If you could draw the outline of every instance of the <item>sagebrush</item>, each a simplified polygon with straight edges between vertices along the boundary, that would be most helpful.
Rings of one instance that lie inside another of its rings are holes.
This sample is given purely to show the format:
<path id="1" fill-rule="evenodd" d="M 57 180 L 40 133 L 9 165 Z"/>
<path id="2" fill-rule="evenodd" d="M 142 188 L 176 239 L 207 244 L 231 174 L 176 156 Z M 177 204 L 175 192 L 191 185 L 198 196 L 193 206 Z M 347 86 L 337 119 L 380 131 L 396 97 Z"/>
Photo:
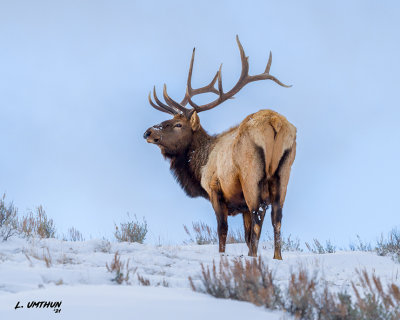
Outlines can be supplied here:
<path id="1" fill-rule="evenodd" d="M 144 217 L 143 222 L 139 222 L 135 214 L 133 219 L 128 215 L 129 221 L 121 223 L 118 227 L 115 223 L 115 230 L 114 235 L 116 239 L 120 242 L 134 242 L 143 243 L 146 237 L 148 230 L 147 223 Z"/>
<path id="2" fill-rule="evenodd" d="M 201 284 L 196 284 L 193 279 L 189 277 L 190 285 L 194 291 L 206 293 L 219 298 L 226 298 L 250 302 L 256 305 L 265 307 L 269 309 L 277 309 L 282 310 L 292 315 L 297 319 L 316 320 L 396 320 L 400 319 L 400 287 L 393 283 L 384 286 L 376 275 L 369 275 L 366 270 L 358 271 L 358 286 L 352 281 L 353 294 L 357 298 L 353 301 L 352 296 L 346 292 L 337 292 L 330 289 L 327 283 L 320 278 L 317 273 L 311 274 L 303 268 L 291 272 L 287 286 L 278 286 L 274 273 L 260 257 L 256 259 L 242 261 L 239 257 L 230 262 L 227 258 L 221 258 L 218 268 L 214 261 L 212 267 L 206 267 L 202 264 Z"/>
<path id="3" fill-rule="evenodd" d="M 306 242 L 305 244 L 308 250 L 314 253 L 318 254 L 335 253 L 336 251 L 336 247 L 329 241 L 331 240 L 327 240 L 325 246 L 322 245 L 317 239 L 313 239 L 313 241 L 311 245 L 310 244 Z"/>
<path id="4" fill-rule="evenodd" d="M 54 223 L 52 219 L 48 218 L 46 213 L 42 206 L 38 206 L 35 211 L 31 211 L 27 216 L 22 217 L 20 224 L 20 229 L 21 233 L 28 237 L 37 236 L 41 238 L 54 238 L 56 230 Z"/>
<path id="5" fill-rule="evenodd" d="M 18 233 L 18 227 L 19 223 L 17 213 L 18 215 L 18 210 L 14 207 L 13 203 L 6 204 L 5 199 L 6 197 L 5 194 L 0 199 L 0 237 L 3 241 L 7 241 L 11 236 Z"/>
<path id="6" fill-rule="evenodd" d="M 378 240 L 376 248 L 376 253 L 377 251 L 378 255 L 384 256 L 388 255 L 393 257 L 392 258 L 396 261 L 400 263 L 400 232 L 399 230 L 395 228 L 390 231 L 387 238 L 386 239 L 382 236 L 381 236 L 380 240 Z"/>

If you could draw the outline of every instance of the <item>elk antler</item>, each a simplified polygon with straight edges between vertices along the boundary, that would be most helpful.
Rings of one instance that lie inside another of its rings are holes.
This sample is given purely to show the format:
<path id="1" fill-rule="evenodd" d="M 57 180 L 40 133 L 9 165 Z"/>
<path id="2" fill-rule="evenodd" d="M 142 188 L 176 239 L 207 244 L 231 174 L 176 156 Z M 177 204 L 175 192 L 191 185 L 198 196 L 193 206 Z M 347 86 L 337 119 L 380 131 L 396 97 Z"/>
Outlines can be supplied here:
<path id="1" fill-rule="evenodd" d="M 151 99 L 151 92 L 149 95 L 149 102 L 155 109 L 172 114 L 176 114 L 181 113 L 188 117 L 192 114 L 193 111 L 200 112 L 214 108 L 228 99 L 230 99 L 247 84 L 254 81 L 265 80 L 271 80 L 284 87 L 291 87 L 290 85 L 286 85 L 281 82 L 275 77 L 269 74 L 272 61 L 272 54 L 270 53 L 268 62 L 264 73 L 256 75 L 248 75 L 249 69 L 248 56 L 247 58 L 237 35 L 236 39 L 239 49 L 241 58 L 242 68 L 241 74 L 237 83 L 230 91 L 224 93 L 222 86 L 222 64 L 211 82 L 206 86 L 196 89 L 192 89 L 191 82 L 193 68 L 195 49 L 193 51 L 188 75 L 186 91 L 185 95 L 182 101 L 179 103 L 170 98 L 167 93 L 166 85 L 164 84 L 163 96 L 167 105 L 163 103 L 158 99 L 154 88 L 153 93 L 156 103 L 155 105 Z M 192 96 L 209 92 L 219 95 L 217 99 L 207 104 L 199 106 L 192 101 Z M 188 103 L 194 108 L 192 109 L 186 108 L 184 107 Z M 215 88 L 215 84 L 218 79 L 218 89 Z"/>

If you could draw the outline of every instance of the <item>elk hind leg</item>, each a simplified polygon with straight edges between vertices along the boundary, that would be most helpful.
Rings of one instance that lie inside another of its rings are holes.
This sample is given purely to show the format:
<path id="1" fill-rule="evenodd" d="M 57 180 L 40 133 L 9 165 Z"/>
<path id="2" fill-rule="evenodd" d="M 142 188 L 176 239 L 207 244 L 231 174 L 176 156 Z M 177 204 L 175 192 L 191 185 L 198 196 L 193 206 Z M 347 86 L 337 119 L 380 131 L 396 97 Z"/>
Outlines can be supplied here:
<path id="1" fill-rule="evenodd" d="M 282 260 L 281 249 L 281 230 L 282 210 L 282 206 L 281 206 L 279 201 L 275 201 L 277 200 L 275 199 L 280 197 L 279 193 L 274 194 L 276 195 L 273 199 L 272 203 L 271 216 L 272 225 L 274 230 L 274 259 Z"/>
<path id="2" fill-rule="evenodd" d="M 263 219 L 264 217 L 262 212 L 260 212 L 260 207 L 262 200 L 262 193 L 263 183 L 265 179 L 265 174 L 264 167 L 265 167 L 263 154 L 261 149 L 256 146 L 247 146 L 242 155 L 246 156 L 245 161 L 243 166 L 239 166 L 240 174 L 240 180 L 245 201 L 249 211 L 251 222 L 249 256 L 257 256 L 258 243 L 260 237 Z"/>
<path id="3" fill-rule="evenodd" d="M 296 151 L 296 145 L 295 142 L 291 149 L 285 151 L 283 156 L 275 173 L 272 178 L 269 182 L 269 186 L 272 205 L 271 216 L 272 225 L 274 230 L 274 259 L 282 260 L 281 251 L 281 232 L 282 210 L 285 199 L 287 188 L 288 181 L 290 176 L 291 166 L 294 160 Z"/>

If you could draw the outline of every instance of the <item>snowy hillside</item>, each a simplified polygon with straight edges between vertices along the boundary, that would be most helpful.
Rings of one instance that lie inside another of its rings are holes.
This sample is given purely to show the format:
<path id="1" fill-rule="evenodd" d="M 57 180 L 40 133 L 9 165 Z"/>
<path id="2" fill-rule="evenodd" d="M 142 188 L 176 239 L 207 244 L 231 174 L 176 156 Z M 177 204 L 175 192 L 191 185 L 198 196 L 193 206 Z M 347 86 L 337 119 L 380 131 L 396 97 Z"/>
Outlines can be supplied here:
<path id="1" fill-rule="evenodd" d="M 117 317 L 135 319 L 280 319 L 291 317 L 280 312 L 272 312 L 245 302 L 219 299 L 192 291 L 188 279 L 190 275 L 195 282 L 200 284 L 201 270 L 200 263 L 207 265 L 220 259 L 216 245 L 192 245 L 158 246 L 133 243 L 111 243 L 105 240 L 93 240 L 81 242 L 71 242 L 54 239 L 32 240 L 14 238 L 0 244 L 0 319 L 109 319 Z M 349 288 L 351 281 L 357 279 L 356 269 L 365 269 L 378 275 L 383 282 L 400 283 L 400 266 L 387 257 L 381 257 L 369 252 L 338 252 L 330 254 L 320 254 L 297 252 L 283 252 L 283 261 L 272 260 L 273 253 L 270 243 L 262 243 L 260 247 L 260 254 L 265 262 L 276 272 L 276 278 L 283 286 L 288 283 L 289 272 L 302 266 L 311 272 L 316 271 L 335 289 L 339 290 Z M 106 269 L 106 262 L 109 266 L 117 250 L 123 262 L 129 261 L 129 266 L 132 270 L 128 284 L 119 285 L 111 280 L 115 276 Z M 247 257 L 247 247 L 243 244 L 229 244 L 225 255 L 230 258 L 252 259 Z M 28 309 L 27 304 L 32 301 L 62 301 L 61 310 L 58 314 L 51 308 Z M 140 285 L 137 275 L 149 280 L 150 286 Z M 23 308 L 14 309 L 18 301 Z"/>

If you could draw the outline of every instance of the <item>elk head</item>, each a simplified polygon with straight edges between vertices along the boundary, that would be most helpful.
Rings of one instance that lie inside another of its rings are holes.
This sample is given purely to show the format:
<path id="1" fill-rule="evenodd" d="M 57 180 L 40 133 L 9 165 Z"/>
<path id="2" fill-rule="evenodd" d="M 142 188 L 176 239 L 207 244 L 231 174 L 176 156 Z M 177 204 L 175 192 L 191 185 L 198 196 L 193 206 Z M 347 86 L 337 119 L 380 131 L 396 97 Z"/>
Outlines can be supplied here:
<path id="1" fill-rule="evenodd" d="M 182 153 L 190 144 L 192 140 L 194 132 L 196 132 L 200 127 L 200 122 L 196 112 L 194 111 L 189 115 L 179 114 L 175 114 L 173 118 L 162 122 L 146 130 L 144 137 L 148 143 L 152 143 L 160 147 L 163 154 L 167 154 L 174 155 Z"/>
<path id="2" fill-rule="evenodd" d="M 154 86 L 153 91 L 153 95 L 155 103 L 152 100 L 150 91 L 148 99 L 151 106 L 158 110 L 172 115 L 173 119 L 165 121 L 146 130 L 144 137 L 148 143 L 157 144 L 164 154 L 176 155 L 185 150 L 190 144 L 196 131 L 200 130 L 201 127 L 198 113 L 204 111 L 214 108 L 228 99 L 232 99 L 234 95 L 242 89 L 247 84 L 254 81 L 263 80 L 271 80 L 284 87 L 291 87 L 284 84 L 268 73 L 272 62 L 272 54 L 270 53 L 268 62 L 264 73 L 256 75 L 249 75 L 249 62 L 237 35 L 236 39 L 239 49 L 241 58 L 242 68 L 240 78 L 234 87 L 229 92 L 224 92 L 222 85 L 222 74 L 221 72 L 222 64 L 211 82 L 207 85 L 201 88 L 193 89 L 191 83 L 195 53 L 195 49 L 193 49 L 188 76 L 185 96 L 180 103 L 170 98 L 167 92 L 167 88 L 165 84 L 163 90 L 164 103 L 159 100 Z M 203 93 L 213 93 L 219 96 L 215 100 L 207 104 L 199 106 L 192 101 L 192 97 Z M 192 108 L 184 107 L 189 103 Z M 218 79 L 217 89 L 214 87 Z"/>

